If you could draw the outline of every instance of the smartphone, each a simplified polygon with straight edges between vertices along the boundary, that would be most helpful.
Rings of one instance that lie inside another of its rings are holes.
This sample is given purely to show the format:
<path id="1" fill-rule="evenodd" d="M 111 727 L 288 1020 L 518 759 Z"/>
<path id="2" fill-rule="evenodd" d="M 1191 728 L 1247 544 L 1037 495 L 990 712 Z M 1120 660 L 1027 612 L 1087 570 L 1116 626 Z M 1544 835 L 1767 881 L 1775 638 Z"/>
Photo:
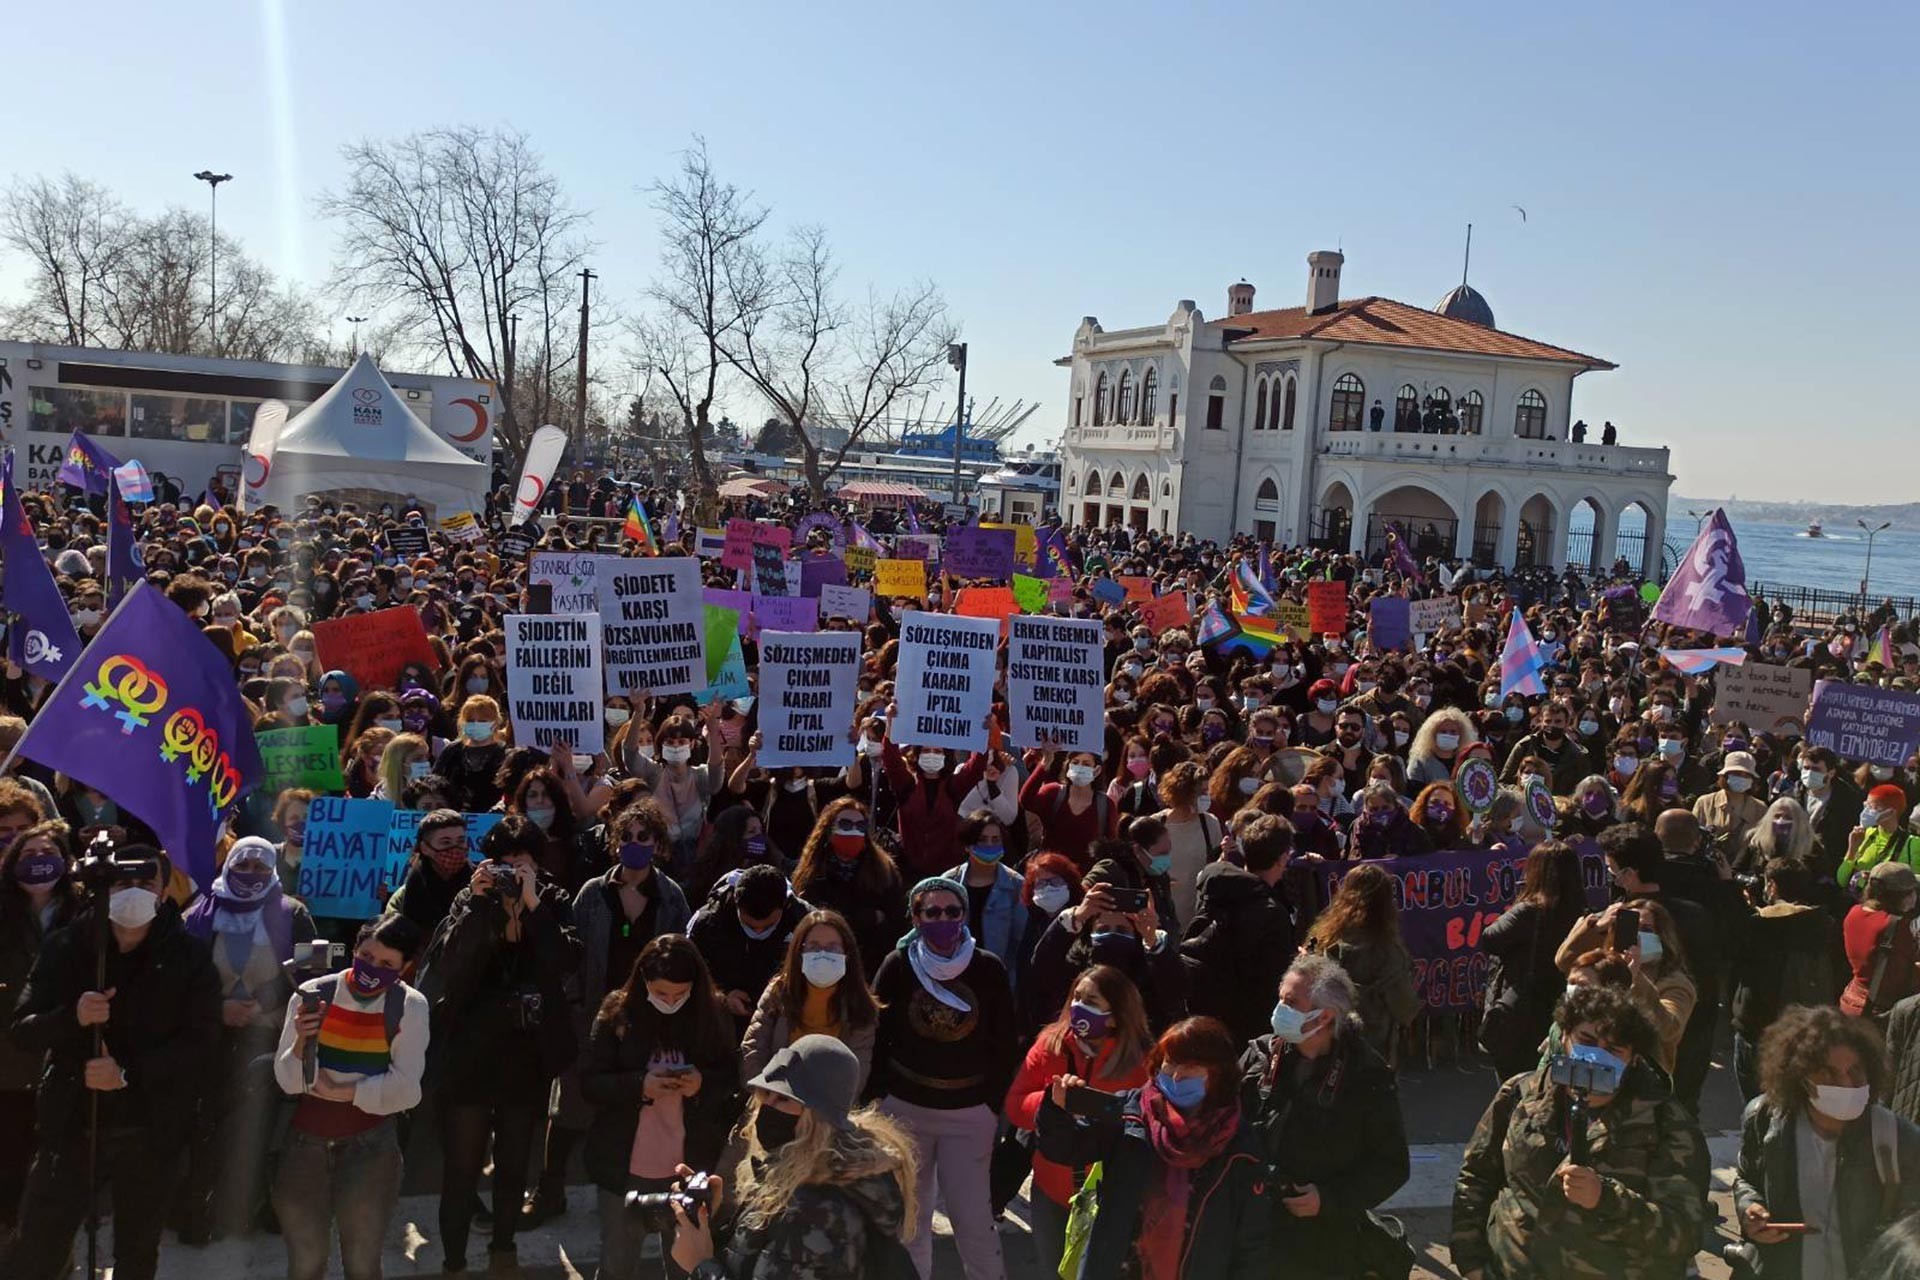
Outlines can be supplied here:
<path id="1" fill-rule="evenodd" d="M 1624 910 L 1614 916 L 1611 927 L 1611 949 L 1623 951 L 1629 950 L 1638 945 L 1639 919 L 1637 912 Z"/>
<path id="2" fill-rule="evenodd" d="M 1120 1096 L 1103 1092 L 1085 1085 L 1070 1085 L 1065 1089 L 1064 1110 L 1070 1115 L 1092 1119 L 1118 1119 L 1124 1104 Z"/>
<path id="3" fill-rule="evenodd" d="M 1149 892 L 1144 889 L 1132 889 L 1109 885 L 1104 887 L 1107 895 L 1113 903 L 1113 909 L 1124 914 L 1136 914 L 1145 910 L 1149 900 Z"/>

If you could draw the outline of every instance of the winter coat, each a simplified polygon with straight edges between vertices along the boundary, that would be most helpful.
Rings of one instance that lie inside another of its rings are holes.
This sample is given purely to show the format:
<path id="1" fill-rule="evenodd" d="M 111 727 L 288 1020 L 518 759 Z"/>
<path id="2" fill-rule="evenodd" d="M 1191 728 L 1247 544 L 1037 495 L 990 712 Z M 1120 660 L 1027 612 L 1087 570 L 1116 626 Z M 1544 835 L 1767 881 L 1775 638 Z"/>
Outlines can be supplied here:
<path id="1" fill-rule="evenodd" d="M 1383 821 L 1371 820 L 1364 814 L 1355 817 L 1350 829 L 1351 853 L 1354 858 L 1371 859 L 1420 856 L 1432 851 L 1432 843 L 1427 834 L 1410 820 L 1405 811 L 1397 806 L 1387 811 Z"/>
<path id="2" fill-rule="evenodd" d="M 748 1023 L 741 1049 L 741 1073 L 743 1079 L 752 1080 L 764 1069 L 774 1052 L 792 1043 L 795 1037 L 793 1021 L 787 1014 L 779 980 L 767 986 L 760 996 Z M 860 1065 L 860 1089 L 856 1092 L 863 1093 L 873 1065 L 873 1053 L 878 1021 L 862 1027 L 842 1028 L 843 1034 L 839 1037 L 855 1055 Z"/>
<path id="3" fill-rule="evenodd" d="M 780 970 L 793 930 L 812 909 L 805 901 L 789 893 L 778 923 L 765 939 L 750 938 L 741 926 L 738 913 L 736 886 L 723 881 L 686 926 L 686 931 L 707 964 L 715 987 L 723 994 L 741 990 L 757 997 Z"/>
<path id="4" fill-rule="evenodd" d="M 578 971 L 578 1003 L 591 1017 L 610 988 L 625 981 L 624 973 L 615 982 L 606 973 L 607 956 L 614 923 L 605 892 L 618 870 L 612 869 L 587 881 L 573 899 L 573 918 L 582 951 Z M 677 883 L 656 863 L 647 891 L 658 897 L 654 915 L 655 936 L 685 933 L 691 914 L 686 897 Z"/>
<path id="5" fill-rule="evenodd" d="M 1897 1115 L 1920 1125 L 1920 994 L 1902 999 L 1893 1008 L 1887 1025 L 1886 1040 L 1893 1078 L 1888 1105 Z"/>
<path id="6" fill-rule="evenodd" d="M 1118 1094 L 1141 1088 L 1149 1079 L 1144 1056 L 1129 1070 L 1114 1075 L 1108 1068 L 1114 1042 L 1110 1037 L 1097 1056 L 1089 1058 L 1072 1036 L 1063 1037 L 1064 1051 L 1054 1052 L 1037 1036 L 1025 1056 L 1004 1101 L 1003 1114 L 1014 1128 L 1031 1132 L 1036 1129 L 1038 1112 L 1055 1077 L 1073 1074 L 1104 1093 Z M 1074 1190 L 1073 1170 L 1035 1151 L 1032 1162 L 1034 1187 L 1057 1205 L 1068 1205 Z"/>
<path id="7" fill-rule="evenodd" d="M 1163 1176 L 1163 1168 L 1148 1139 L 1138 1091 L 1128 1092 L 1119 1121 L 1090 1121 L 1072 1117 L 1045 1098 L 1036 1113 L 1039 1153 L 1065 1167 L 1087 1167 L 1097 1161 L 1103 1164 L 1098 1211 L 1086 1249 L 1083 1276 L 1118 1277 L 1133 1258 L 1149 1187 Z M 1275 1263 L 1269 1249 L 1273 1187 L 1257 1142 L 1244 1115 L 1239 1130 L 1220 1154 L 1190 1172 L 1187 1234 L 1179 1250 L 1181 1276 L 1211 1280 L 1268 1280 Z"/>
<path id="8" fill-rule="evenodd" d="M 1397 934 L 1383 941 L 1365 940 L 1334 942 L 1325 953 L 1345 970 L 1357 988 L 1361 1035 L 1382 1059 L 1391 1060 L 1394 1041 L 1401 1029 L 1411 1024 L 1422 1008 L 1413 984 L 1412 959 Z"/>
<path id="9" fill-rule="evenodd" d="M 1225 1022 L 1238 1041 L 1251 1040 L 1267 1029 L 1280 982 L 1298 947 L 1298 934 L 1289 906 L 1278 890 L 1254 873 L 1228 862 L 1214 862 L 1198 875 L 1195 919 L 1188 924 L 1179 948 L 1188 976 L 1187 1012 L 1192 1016 L 1211 1015 Z"/>
<path id="10" fill-rule="evenodd" d="M 1679 1275 L 1699 1246 L 1709 1216 L 1707 1151 L 1698 1124 L 1645 1064 L 1635 1063 L 1613 1101 L 1589 1115 L 1587 1164 L 1604 1180 L 1599 1206 L 1583 1211 L 1563 1198 L 1555 1172 L 1564 1162 L 1565 1102 L 1544 1067 L 1505 1082 L 1481 1119 L 1463 1157 L 1454 1192 L 1450 1261 L 1462 1275 L 1479 1267 L 1498 1280 L 1593 1280 L 1666 1280 Z"/>
<path id="11" fill-rule="evenodd" d="M 1486 926 L 1481 933 L 1481 947 L 1490 959 L 1480 1043 L 1493 1053 L 1536 1048 L 1545 1035 L 1565 982 L 1554 958 L 1561 942 L 1581 914 L 1581 904 L 1568 904 L 1551 913 L 1542 903 L 1530 900 L 1515 904 Z"/>
<path id="12" fill-rule="evenodd" d="M 184 1142 L 193 1123 L 193 1109 L 178 1102 L 197 1093 L 219 1042 L 222 1024 L 219 980 L 207 949 L 187 934 L 172 906 L 162 906 L 139 949 L 123 956 L 109 938 L 108 986 L 115 990 L 104 1036 L 105 1052 L 120 1064 L 129 1080 L 126 1089 L 100 1093 L 102 1125 L 145 1127 L 161 1149 Z M 38 1128 L 45 1146 L 82 1140 L 88 1121 L 90 1092 L 84 1085 L 84 1066 L 93 1055 L 93 1029 L 81 1027 L 74 1012 L 81 993 L 95 989 L 95 912 L 90 908 L 47 937 L 14 1008 L 10 1037 L 16 1049 L 47 1057 L 40 1075 L 37 1102 Z"/>
<path id="13" fill-rule="evenodd" d="M 1034 951 L 1026 983 L 1033 994 L 1033 1008 L 1047 1021 L 1063 1007 L 1075 979 L 1091 962 L 1087 947 L 1077 945 L 1082 937 L 1072 927 L 1072 913 L 1064 910 L 1049 923 Z M 1189 984 L 1179 945 L 1171 937 L 1163 935 L 1158 946 L 1143 949 L 1138 969 L 1121 966 L 1141 993 L 1152 1028 L 1160 1032 L 1186 1015 Z"/>
<path id="14" fill-rule="evenodd" d="M 1016 992 L 1020 984 L 1020 964 L 1019 945 L 1026 922 L 1027 911 L 1021 900 L 1023 881 L 1021 876 L 1003 864 L 996 866 L 996 876 L 982 914 L 982 927 L 976 939 L 976 944 L 1002 959 Z M 963 862 L 941 874 L 962 887 L 963 893 L 967 893 L 966 877 L 971 863 Z"/>
<path id="15" fill-rule="evenodd" d="M 899 1250 L 898 1239 L 905 1225 L 900 1169 L 862 1175 L 837 1185 L 811 1184 L 801 1187 L 782 1215 L 763 1227 L 744 1223 L 736 1230 L 723 1258 L 702 1263 L 693 1273 L 694 1280 L 866 1280 L 877 1249 Z"/>
<path id="16" fill-rule="evenodd" d="M 1748 1040 L 1756 1043 L 1787 1003 L 1831 1004 L 1836 1001 L 1849 973 L 1838 921 L 1820 907 L 1788 902 L 1770 904 L 1751 916 L 1736 937 L 1732 976 L 1731 1017 L 1733 1028 Z"/>
<path id="17" fill-rule="evenodd" d="M 587 1134 L 584 1161 L 589 1175 L 602 1190 L 625 1190 L 634 1140 L 644 1102 L 644 1083 L 657 1038 L 649 1031 L 661 1016 L 642 997 L 613 1017 L 596 1017 L 576 1074 L 583 1098 L 595 1108 L 595 1119 Z M 696 1170 L 713 1170 L 739 1109 L 739 1066 L 734 1045 L 721 1042 L 709 1053 L 688 1055 L 702 1076 L 700 1092 L 683 1101 L 684 1161 Z"/>
<path id="18" fill-rule="evenodd" d="M 857 880 L 838 880 L 830 873 L 818 875 L 804 888 L 794 886 L 814 908 L 837 911 L 846 918 L 853 931 L 865 971 L 872 975 L 908 929 L 906 890 L 897 871 L 890 869 L 886 883 L 877 892 L 869 890 Z"/>
<path id="19" fill-rule="evenodd" d="M 1321 1212 L 1309 1218 L 1294 1218 L 1276 1196 L 1272 1204 L 1271 1245 L 1281 1276 L 1330 1277 L 1347 1275 L 1345 1264 L 1355 1256 L 1365 1216 L 1407 1182 L 1410 1160 L 1393 1071 L 1350 1023 L 1338 1032 L 1329 1052 L 1297 1076 L 1298 1055 L 1269 1033 L 1256 1038 L 1241 1058 L 1242 1107 L 1276 1184 L 1313 1185 L 1321 1197 Z"/>
<path id="20" fill-rule="evenodd" d="M 940 776 L 931 779 L 910 764 L 890 736 L 884 740 L 881 764 L 898 805 L 896 815 L 903 875 L 914 881 L 937 874 L 965 852 L 958 846 L 959 802 L 978 784 L 986 764 L 986 757 L 976 752 Z"/>
<path id="21" fill-rule="evenodd" d="M 73 893 L 57 893 L 50 927 L 43 932 L 37 915 L 23 894 L 16 890 L 0 889 L 0 1030 L 10 1021 L 30 972 L 49 935 L 70 921 L 80 907 L 81 900 Z M 42 1055 L 17 1046 L 0 1033 L 0 1090 L 13 1091 L 32 1089 L 41 1075 Z"/>
<path id="22" fill-rule="evenodd" d="M 1846 1261 L 1852 1271 L 1888 1225 L 1920 1207 L 1920 1129 L 1904 1119 L 1897 1122 L 1898 1192 L 1887 1196 L 1882 1186 L 1872 1144 L 1870 1117 L 1864 1115 L 1841 1130 L 1835 1160 L 1833 1205 Z M 1750 1205 L 1764 1206 L 1773 1220 L 1782 1222 L 1805 1221 L 1799 1190 L 1798 1112 L 1782 1112 L 1763 1095 L 1752 1100 L 1744 1112 L 1733 1187 L 1735 1219 L 1741 1221 Z M 1755 1245 L 1761 1280 L 1799 1280 L 1804 1237 L 1795 1235 L 1776 1245 Z"/>

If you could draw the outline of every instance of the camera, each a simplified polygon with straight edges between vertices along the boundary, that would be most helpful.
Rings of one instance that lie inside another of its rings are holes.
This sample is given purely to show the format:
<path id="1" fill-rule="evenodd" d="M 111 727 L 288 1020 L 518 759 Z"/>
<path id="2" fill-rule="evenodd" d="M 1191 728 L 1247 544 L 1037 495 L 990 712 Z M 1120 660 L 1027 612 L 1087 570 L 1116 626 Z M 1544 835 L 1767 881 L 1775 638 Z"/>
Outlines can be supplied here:
<path id="1" fill-rule="evenodd" d="M 717 1207 L 709 1172 L 696 1172 L 686 1179 L 679 1190 L 653 1193 L 629 1192 L 625 1199 L 625 1207 L 646 1229 L 670 1233 L 677 1225 L 673 1209 L 676 1204 L 697 1221 L 697 1210 L 703 1205 L 711 1212 Z"/>
<path id="2" fill-rule="evenodd" d="M 520 891 L 518 870 L 514 864 L 498 860 L 489 860 L 484 864 L 491 878 L 494 892 L 503 899 L 510 900 L 518 896 Z"/>
<path id="3" fill-rule="evenodd" d="M 291 957 L 282 962 L 282 972 L 296 989 L 308 980 L 335 972 L 344 960 L 345 946 L 322 938 L 306 942 L 294 943 Z"/>
<path id="4" fill-rule="evenodd" d="M 1581 1095 L 1591 1094 L 1610 1095 L 1619 1091 L 1623 1072 L 1616 1064 L 1597 1062 L 1563 1053 L 1554 1056 L 1549 1063 L 1549 1074 L 1551 1081 Z"/>
<path id="5" fill-rule="evenodd" d="M 149 846 L 131 846 L 122 851 L 109 831 L 101 830 L 90 841 L 78 867 L 78 873 L 83 883 L 98 896 L 105 897 L 116 885 L 149 883 L 159 874 L 160 864 L 156 853 Z"/>
<path id="6" fill-rule="evenodd" d="M 521 1031 L 537 1030 L 542 1024 L 544 1016 L 544 1004 L 542 995 L 537 991 L 515 991 L 507 996 L 509 1020 L 514 1030 Z"/>

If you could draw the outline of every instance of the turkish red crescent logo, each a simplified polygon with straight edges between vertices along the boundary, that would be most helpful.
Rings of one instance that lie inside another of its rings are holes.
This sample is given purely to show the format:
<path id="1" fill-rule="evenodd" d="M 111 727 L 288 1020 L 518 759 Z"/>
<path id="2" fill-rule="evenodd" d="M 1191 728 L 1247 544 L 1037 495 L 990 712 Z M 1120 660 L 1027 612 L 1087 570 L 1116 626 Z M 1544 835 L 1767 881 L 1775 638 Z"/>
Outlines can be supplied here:
<path id="1" fill-rule="evenodd" d="M 380 397 L 377 389 L 363 387 L 355 390 L 353 394 L 355 400 L 361 405 L 371 405 L 377 402 Z"/>
<path id="2" fill-rule="evenodd" d="M 257 488 L 265 484 L 270 473 L 271 465 L 270 459 L 264 454 L 255 453 L 248 455 L 248 461 L 258 464 L 258 477 L 250 477 L 245 481 L 249 487 Z"/>
<path id="3" fill-rule="evenodd" d="M 472 430 L 464 434 L 450 432 L 447 438 L 451 441 L 459 443 L 469 443 L 478 439 L 487 428 L 488 418 L 486 407 L 471 398 L 461 398 L 450 401 L 450 405 L 468 407 L 472 412 L 475 420 Z"/>
<path id="4" fill-rule="evenodd" d="M 544 495 L 546 483 L 536 475 L 529 474 L 523 475 L 517 500 L 519 504 L 530 509 L 537 509 Z M 534 486 L 535 492 L 531 498 L 525 497 L 525 488 L 529 482 Z"/>

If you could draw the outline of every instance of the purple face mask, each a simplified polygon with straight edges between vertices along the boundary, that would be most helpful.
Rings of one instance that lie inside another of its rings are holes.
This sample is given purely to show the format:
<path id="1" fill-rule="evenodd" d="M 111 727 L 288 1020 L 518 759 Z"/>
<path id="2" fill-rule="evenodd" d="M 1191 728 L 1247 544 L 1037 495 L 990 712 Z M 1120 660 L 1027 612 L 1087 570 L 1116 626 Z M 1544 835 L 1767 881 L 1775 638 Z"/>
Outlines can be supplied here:
<path id="1" fill-rule="evenodd" d="M 1217 724 L 1210 723 L 1203 725 L 1201 732 L 1202 741 L 1209 746 L 1217 744 L 1225 738 L 1225 728 Z"/>
<path id="2" fill-rule="evenodd" d="M 935 949 L 944 952 L 949 952 L 960 944 L 966 928 L 965 920 L 938 919 L 918 921 L 917 928 L 922 939 Z"/>
<path id="3" fill-rule="evenodd" d="M 44 885 L 56 882 L 66 870 L 66 860 L 58 853 L 40 853 L 27 855 L 17 860 L 14 869 L 15 880 L 24 885 Z"/>
<path id="4" fill-rule="evenodd" d="M 630 870 L 644 870 L 652 864 L 655 856 L 655 845 L 647 842 L 627 841 L 620 846 L 618 855 L 621 865 Z"/>
<path id="5" fill-rule="evenodd" d="M 372 996 L 384 991 L 400 978 L 400 970 L 377 965 L 357 956 L 352 963 L 351 984 L 356 994 L 364 996 Z"/>
<path id="6" fill-rule="evenodd" d="M 746 861 L 753 862 L 758 862 L 766 860 L 768 849 L 768 842 L 764 834 L 747 836 L 743 841 L 743 856 Z"/>
<path id="7" fill-rule="evenodd" d="M 1595 791 L 1590 791 L 1582 799 L 1582 807 L 1587 814 L 1594 817 L 1600 817 L 1611 811 L 1611 801 L 1605 794 Z"/>
<path id="8" fill-rule="evenodd" d="M 1113 1017 L 1111 1013 L 1099 1011 L 1082 1002 L 1074 1001 L 1070 1007 L 1070 1029 L 1083 1040 L 1097 1040 L 1105 1038 L 1110 1033 Z"/>

